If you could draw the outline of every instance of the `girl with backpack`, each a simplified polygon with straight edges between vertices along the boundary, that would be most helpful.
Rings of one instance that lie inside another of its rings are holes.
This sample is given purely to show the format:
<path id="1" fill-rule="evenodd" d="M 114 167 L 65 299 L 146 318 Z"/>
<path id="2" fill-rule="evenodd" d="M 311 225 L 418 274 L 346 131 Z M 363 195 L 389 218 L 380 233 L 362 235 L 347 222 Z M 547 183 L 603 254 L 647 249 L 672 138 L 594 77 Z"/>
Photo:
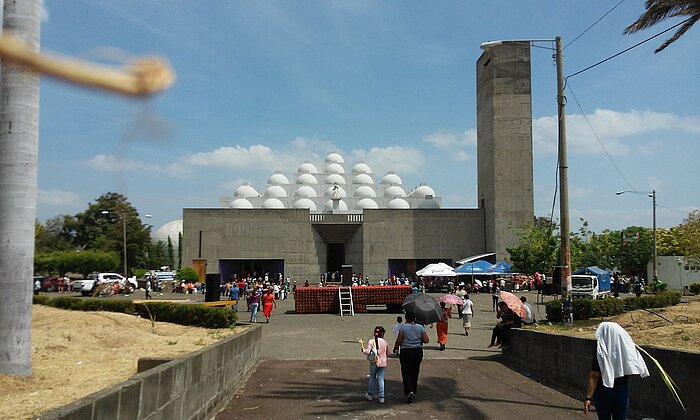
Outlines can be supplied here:
<path id="1" fill-rule="evenodd" d="M 366 347 L 362 345 L 362 352 L 367 355 L 369 363 L 369 378 L 368 391 L 364 397 L 369 401 L 373 401 L 375 392 L 375 382 L 379 391 L 377 394 L 379 403 L 385 403 L 384 384 L 384 373 L 387 366 L 388 358 L 388 343 L 384 340 L 385 330 L 383 326 L 376 326 L 374 330 L 373 338 L 368 342 Z"/>

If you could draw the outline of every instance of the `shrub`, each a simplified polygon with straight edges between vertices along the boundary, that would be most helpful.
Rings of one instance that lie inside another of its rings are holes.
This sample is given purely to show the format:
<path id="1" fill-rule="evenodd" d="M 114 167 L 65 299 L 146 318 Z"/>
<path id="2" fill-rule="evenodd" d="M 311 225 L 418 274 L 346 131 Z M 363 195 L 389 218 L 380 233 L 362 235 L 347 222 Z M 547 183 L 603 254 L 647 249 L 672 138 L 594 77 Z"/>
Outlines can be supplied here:
<path id="1" fill-rule="evenodd" d="M 167 302 L 145 302 L 135 306 L 137 313 L 144 318 L 149 320 L 151 316 L 157 321 L 169 322 L 184 325 L 198 326 L 208 328 L 226 328 L 234 325 L 237 319 L 236 312 L 230 309 L 215 307 L 210 307 L 194 304 L 178 304 Z"/>
<path id="2" fill-rule="evenodd" d="M 33 295 L 33 304 L 48 305 L 47 303 L 50 299 L 48 296 L 44 295 Z"/>
<path id="3" fill-rule="evenodd" d="M 700 294 L 700 283 L 694 283 L 689 285 L 689 291 L 694 294 Z"/>
<path id="4" fill-rule="evenodd" d="M 680 293 L 670 292 L 636 298 L 634 297 L 622 300 L 615 298 L 607 298 L 602 300 L 584 299 L 578 299 L 573 301 L 573 310 L 574 320 L 579 320 L 609 317 L 637 309 L 644 309 L 664 307 L 678 304 L 680 301 Z M 550 322 L 561 322 L 561 300 L 547 302 L 545 306 L 547 318 Z"/>
<path id="5" fill-rule="evenodd" d="M 182 267 L 176 274 L 176 279 L 183 280 L 187 282 L 195 282 L 199 280 L 199 274 L 191 267 Z"/>
<path id="6" fill-rule="evenodd" d="M 167 322 L 189 326 L 195 326 L 207 328 L 225 328 L 233 326 L 238 318 L 236 312 L 230 309 L 217 307 L 211 307 L 195 304 L 179 304 L 167 302 L 152 302 L 135 304 L 131 301 L 125 300 L 99 299 L 83 299 L 76 297 L 60 297 L 53 299 L 43 296 L 34 296 L 34 303 L 64 309 L 90 311 L 106 311 L 140 315 L 143 318 L 151 320 L 151 315 L 156 321 Z"/>

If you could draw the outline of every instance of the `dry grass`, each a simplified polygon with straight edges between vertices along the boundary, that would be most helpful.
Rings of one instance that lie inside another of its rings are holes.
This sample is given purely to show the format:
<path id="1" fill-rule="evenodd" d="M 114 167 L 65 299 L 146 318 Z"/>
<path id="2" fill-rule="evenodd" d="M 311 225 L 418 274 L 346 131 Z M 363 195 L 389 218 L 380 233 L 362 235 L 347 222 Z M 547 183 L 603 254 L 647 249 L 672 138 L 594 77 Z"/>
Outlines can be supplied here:
<path id="1" fill-rule="evenodd" d="M 637 344 L 647 344 L 662 347 L 673 348 L 692 351 L 700 351 L 700 300 L 664 308 L 654 309 L 650 311 L 638 310 L 606 319 L 604 321 L 613 321 L 624 327 Z M 571 328 L 553 325 L 552 326 L 542 325 L 536 328 L 541 331 L 584 337 L 594 338 L 595 328 L 601 320 L 590 320 Z"/>
<path id="2" fill-rule="evenodd" d="M 22 419 L 34 417 L 53 408 L 62 406 L 92 393 L 123 381 L 136 373 L 137 358 L 147 356 L 173 357 L 188 353 L 237 332 L 237 328 L 216 330 L 156 322 L 154 331 L 150 320 L 143 319 L 132 315 L 108 312 L 86 312 L 62 310 L 34 304 L 33 308 L 32 349 L 33 376 L 26 378 L 19 378 L 0 375 L 0 419 Z"/>

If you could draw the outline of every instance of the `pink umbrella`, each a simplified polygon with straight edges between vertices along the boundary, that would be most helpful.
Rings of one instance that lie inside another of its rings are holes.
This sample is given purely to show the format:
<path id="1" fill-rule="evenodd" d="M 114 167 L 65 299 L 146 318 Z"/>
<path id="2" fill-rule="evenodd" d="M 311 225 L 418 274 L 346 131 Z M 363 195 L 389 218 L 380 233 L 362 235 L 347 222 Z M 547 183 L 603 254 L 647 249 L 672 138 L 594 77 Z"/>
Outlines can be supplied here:
<path id="1" fill-rule="evenodd" d="M 504 291 L 499 291 L 500 300 L 506 303 L 509 308 L 522 319 L 526 317 L 526 309 L 519 297 L 512 293 Z"/>
<path id="2" fill-rule="evenodd" d="M 438 301 L 449 305 L 453 304 L 458 305 L 463 305 L 464 301 L 459 297 L 455 295 L 451 294 L 446 294 L 439 298 Z"/>

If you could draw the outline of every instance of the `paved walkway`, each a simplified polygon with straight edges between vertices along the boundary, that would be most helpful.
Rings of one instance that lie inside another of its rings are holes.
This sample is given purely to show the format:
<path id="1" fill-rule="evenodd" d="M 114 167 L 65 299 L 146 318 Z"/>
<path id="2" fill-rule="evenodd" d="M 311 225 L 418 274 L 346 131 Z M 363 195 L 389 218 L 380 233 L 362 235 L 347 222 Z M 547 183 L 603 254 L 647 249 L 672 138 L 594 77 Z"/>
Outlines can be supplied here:
<path id="1" fill-rule="evenodd" d="M 476 311 L 470 336 L 465 336 L 460 319 L 454 315 L 450 321 L 447 350 L 438 351 L 435 329 L 427 328 L 431 342 L 424 347 L 424 359 L 421 369 L 418 399 L 412 404 L 406 404 L 403 397 L 399 360 L 391 358 L 386 373 L 386 403 L 368 402 L 363 398 L 367 385 L 368 363 L 360 351 L 356 338 L 370 339 L 375 325 L 383 325 L 387 330 L 387 339 L 392 346 L 394 338 L 390 332 L 397 315 L 380 310 L 349 317 L 327 314 L 295 314 L 293 300 L 278 303 L 270 323 L 264 325 L 260 365 L 223 411 L 218 414 L 217 419 L 280 418 L 288 419 L 373 418 L 395 417 L 449 419 L 510 419 L 516 416 L 524 419 L 543 418 L 583 418 L 580 401 L 546 387 L 498 363 L 499 351 L 486 348 L 496 319 L 491 309 L 491 296 L 483 295 L 472 296 Z M 239 321 L 244 322 L 249 315 L 243 306 Z M 536 294 L 525 294 L 533 304 Z M 257 321 L 265 322 L 261 313 Z M 544 306 L 539 310 L 544 317 Z"/>

